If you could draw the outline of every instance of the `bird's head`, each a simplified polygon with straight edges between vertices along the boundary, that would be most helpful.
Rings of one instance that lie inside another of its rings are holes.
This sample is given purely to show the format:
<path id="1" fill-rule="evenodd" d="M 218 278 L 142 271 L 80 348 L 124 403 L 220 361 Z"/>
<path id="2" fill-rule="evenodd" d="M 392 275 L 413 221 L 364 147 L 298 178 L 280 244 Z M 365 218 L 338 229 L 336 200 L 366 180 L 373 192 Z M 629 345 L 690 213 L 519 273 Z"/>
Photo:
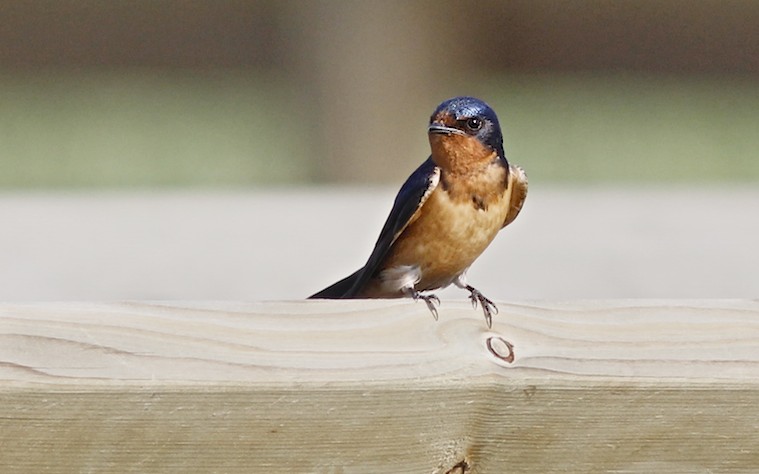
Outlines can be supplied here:
<path id="1" fill-rule="evenodd" d="M 494 111 L 484 102 L 474 97 L 456 97 L 441 103 L 431 116 L 428 130 L 428 134 L 432 152 L 432 158 L 436 164 L 444 169 L 450 169 L 455 168 L 466 169 L 497 159 L 506 160 L 503 148 L 503 139 L 498 119 Z"/>

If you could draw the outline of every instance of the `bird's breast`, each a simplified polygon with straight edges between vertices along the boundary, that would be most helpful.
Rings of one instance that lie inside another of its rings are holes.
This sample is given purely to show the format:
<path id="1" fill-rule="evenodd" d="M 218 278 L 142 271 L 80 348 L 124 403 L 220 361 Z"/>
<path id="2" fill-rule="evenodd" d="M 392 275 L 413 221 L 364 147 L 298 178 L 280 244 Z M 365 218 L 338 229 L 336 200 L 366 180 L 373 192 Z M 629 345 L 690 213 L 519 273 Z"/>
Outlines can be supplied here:
<path id="1" fill-rule="evenodd" d="M 456 277 L 467 269 L 492 241 L 502 227 L 509 209 L 510 190 L 506 187 L 506 173 L 496 169 L 494 176 L 484 175 L 479 183 L 471 179 L 458 183 L 454 180 L 442 180 L 424 204 L 417 217 L 403 232 L 395 242 L 384 268 L 390 268 L 402 265 L 417 265 L 421 272 L 421 279 L 415 287 L 419 290 L 433 289 L 449 285 Z"/>

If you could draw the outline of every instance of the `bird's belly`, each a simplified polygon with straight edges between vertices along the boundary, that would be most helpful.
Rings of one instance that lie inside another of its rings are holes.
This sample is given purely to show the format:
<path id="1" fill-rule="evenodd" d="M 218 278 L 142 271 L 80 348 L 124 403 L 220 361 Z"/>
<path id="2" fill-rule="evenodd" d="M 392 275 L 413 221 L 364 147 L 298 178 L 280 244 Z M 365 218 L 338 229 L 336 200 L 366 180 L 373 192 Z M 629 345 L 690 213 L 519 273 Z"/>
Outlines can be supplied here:
<path id="1" fill-rule="evenodd" d="M 508 195 L 504 194 L 498 199 L 494 199 L 483 208 L 477 206 L 470 200 L 456 202 L 452 200 L 444 190 L 437 188 L 424 205 L 424 212 L 420 212 L 419 217 L 406 228 L 395 243 L 384 268 L 391 268 L 404 265 L 418 266 L 422 277 L 414 287 L 420 291 L 443 287 L 451 284 L 456 277 L 465 271 L 492 241 L 503 225 L 509 206 Z"/>

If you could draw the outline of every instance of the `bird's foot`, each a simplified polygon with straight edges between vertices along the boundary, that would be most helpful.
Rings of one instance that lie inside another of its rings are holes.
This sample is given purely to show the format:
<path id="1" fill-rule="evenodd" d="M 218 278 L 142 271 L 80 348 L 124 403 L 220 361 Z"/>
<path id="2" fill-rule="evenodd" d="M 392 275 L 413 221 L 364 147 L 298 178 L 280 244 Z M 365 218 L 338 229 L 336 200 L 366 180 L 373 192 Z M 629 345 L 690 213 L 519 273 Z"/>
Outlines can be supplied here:
<path id="1" fill-rule="evenodd" d="M 472 303 L 473 308 L 477 308 L 478 303 L 481 305 L 488 328 L 492 328 L 492 316 L 498 314 L 498 308 L 491 300 L 486 297 L 478 290 L 470 285 L 466 285 L 464 288 L 471 292 L 469 297 Z"/>
<path id="2" fill-rule="evenodd" d="M 425 302 L 433 317 L 437 322 L 438 318 L 438 313 L 436 305 L 440 306 L 440 301 L 438 297 L 434 294 L 430 294 L 426 295 L 419 292 L 420 291 L 412 290 L 409 293 L 412 298 L 416 301 L 421 299 Z"/>

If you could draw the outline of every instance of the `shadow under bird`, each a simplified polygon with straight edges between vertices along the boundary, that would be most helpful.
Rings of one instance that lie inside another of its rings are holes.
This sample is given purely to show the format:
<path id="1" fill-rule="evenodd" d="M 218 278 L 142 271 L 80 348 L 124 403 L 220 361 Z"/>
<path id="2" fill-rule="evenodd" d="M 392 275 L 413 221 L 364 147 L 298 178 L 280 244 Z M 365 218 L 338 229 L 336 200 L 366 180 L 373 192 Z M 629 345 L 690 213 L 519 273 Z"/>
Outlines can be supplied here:
<path id="1" fill-rule="evenodd" d="M 488 327 L 492 327 L 492 317 L 498 310 L 494 303 L 466 281 L 464 273 L 493 240 L 500 229 L 511 223 L 519 213 L 527 195 L 527 179 L 523 169 L 509 164 L 504 153 L 502 132 L 495 112 L 484 101 L 471 97 L 456 97 L 441 103 L 431 116 L 428 128 L 431 156 L 412 173 L 401 188 L 372 252 L 365 265 L 354 273 L 311 296 L 316 299 L 390 298 L 407 297 L 424 300 L 434 317 L 438 317 L 436 305 L 440 304 L 439 298 L 429 292 L 452 284 L 469 291 L 473 306 L 481 305 Z"/>

